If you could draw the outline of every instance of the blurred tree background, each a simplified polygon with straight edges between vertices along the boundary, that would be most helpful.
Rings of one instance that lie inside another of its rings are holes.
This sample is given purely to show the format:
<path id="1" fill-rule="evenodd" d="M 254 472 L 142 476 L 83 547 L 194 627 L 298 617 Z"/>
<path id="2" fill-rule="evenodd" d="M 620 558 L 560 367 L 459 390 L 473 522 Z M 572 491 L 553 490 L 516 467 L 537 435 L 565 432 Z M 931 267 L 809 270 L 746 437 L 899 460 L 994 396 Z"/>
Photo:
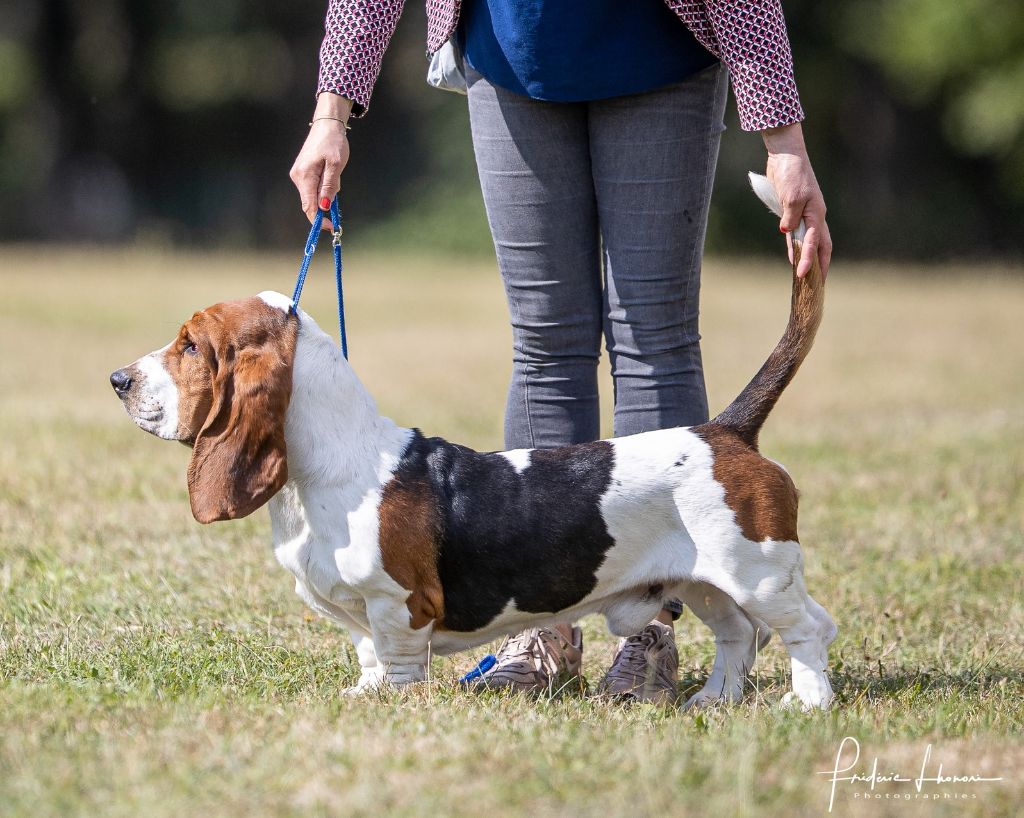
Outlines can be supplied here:
<path id="1" fill-rule="evenodd" d="M 325 0 L 0 0 L 0 239 L 297 247 L 305 230 L 288 173 L 312 110 Z M 931 259 L 953 256 L 1020 257 L 1024 248 L 1024 4 L 1019 0 L 788 0 L 785 4 L 807 118 L 805 131 L 826 199 L 839 254 Z M 464 98 L 426 87 L 424 3 L 409 2 L 385 62 L 368 118 L 353 123 L 351 163 L 343 178 L 343 203 L 350 242 L 432 250 L 491 251 L 473 163 Z M 763 167 L 764 152 L 758 135 L 740 132 L 731 106 L 716 190 L 708 249 L 726 253 L 760 252 L 777 244 L 745 189 L 744 171 Z"/>

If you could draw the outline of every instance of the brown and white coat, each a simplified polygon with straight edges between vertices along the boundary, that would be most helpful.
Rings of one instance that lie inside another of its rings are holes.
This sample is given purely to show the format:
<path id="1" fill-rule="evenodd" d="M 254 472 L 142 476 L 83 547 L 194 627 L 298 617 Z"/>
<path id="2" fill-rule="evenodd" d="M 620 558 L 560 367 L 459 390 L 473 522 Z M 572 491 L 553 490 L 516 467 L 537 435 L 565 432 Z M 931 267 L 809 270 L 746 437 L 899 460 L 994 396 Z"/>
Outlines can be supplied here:
<path id="1" fill-rule="evenodd" d="M 351 631 L 363 671 L 357 688 L 423 680 L 429 652 L 455 652 L 534 625 L 601 612 L 616 635 L 634 634 L 658 612 L 665 596 L 678 595 L 714 630 L 718 651 L 708 683 L 689 703 L 737 698 L 759 646 L 775 630 L 792 657 L 794 695 L 806 707 L 826 707 L 833 694 L 824 670 L 835 624 L 805 590 L 797 531 L 797 492 L 785 469 L 757 453 L 757 432 L 811 345 L 821 314 L 823 285 L 817 265 L 806 279 L 794 279 L 792 312 L 784 337 L 750 384 L 718 418 L 700 427 L 671 429 L 558 449 L 480 453 L 397 425 L 382 415 L 337 347 L 310 317 L 277 292 L 214 306 L 193 315 L 172 343 L 110 376 L 132 420 L 147 432 L 193 446 L 187 479 L 194 517 L 202 523 L 240 517 L 269 502 L 275 556 L 295 577 L 297 592 L 311 608 Z"/>

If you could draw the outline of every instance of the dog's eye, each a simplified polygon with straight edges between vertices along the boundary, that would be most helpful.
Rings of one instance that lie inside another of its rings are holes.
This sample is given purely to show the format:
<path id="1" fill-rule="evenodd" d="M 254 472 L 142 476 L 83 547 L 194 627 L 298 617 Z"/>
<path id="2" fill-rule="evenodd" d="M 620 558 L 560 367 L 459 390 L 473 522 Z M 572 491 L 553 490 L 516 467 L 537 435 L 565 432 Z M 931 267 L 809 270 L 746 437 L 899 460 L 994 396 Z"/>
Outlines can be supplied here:
<path id="1" fill-rule="evenodd" d="M 188 341 L 185 345 L 183 349 L 184 354 L 189 355 L 193 355 L 197 354 L 197 346 L 194 342 Z"/>

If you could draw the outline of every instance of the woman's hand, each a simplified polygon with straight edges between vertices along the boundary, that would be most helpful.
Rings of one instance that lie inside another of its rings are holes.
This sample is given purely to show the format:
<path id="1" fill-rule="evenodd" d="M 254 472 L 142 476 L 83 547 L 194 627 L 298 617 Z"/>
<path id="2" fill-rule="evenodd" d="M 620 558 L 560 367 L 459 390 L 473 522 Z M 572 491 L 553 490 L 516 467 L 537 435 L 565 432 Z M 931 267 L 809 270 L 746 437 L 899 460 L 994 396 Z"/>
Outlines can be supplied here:
<path id="1" fill-rule="evenodd" d="M 779 229 L 787 235 L 792 261 L 792 245 L 791 234 L 798 226 L 801 219 L 805 221 L 807 232 L 803 242 L 801 258 L 797 271 L 797 277 L 804 277 L 810 270 L 813 257 L 817 254 L 823 278 L 827 276 L 832 250 L 832 243 L 826 219 L 826 206 L 808 157 L 800 124 L 794 124 L 761 132 L 769 153 L 766 174 L 773 185 L 784 210 Z"/>
<path id="2" fill-rule="evenodd" d="M 335 94 L 324 92 L 319 95 L 309 133 L 292 167 L 289 175 L 299 192 L 301 208 L 312 223 L 318 208 L 326 210 L 339 190 L 341 174 L 349 160 L 349 144 L 346 133 L 346 126 L 352 107 L 351 101 Z M 323 229 L 331 229 L 331 221 L 325 220 Z"/>

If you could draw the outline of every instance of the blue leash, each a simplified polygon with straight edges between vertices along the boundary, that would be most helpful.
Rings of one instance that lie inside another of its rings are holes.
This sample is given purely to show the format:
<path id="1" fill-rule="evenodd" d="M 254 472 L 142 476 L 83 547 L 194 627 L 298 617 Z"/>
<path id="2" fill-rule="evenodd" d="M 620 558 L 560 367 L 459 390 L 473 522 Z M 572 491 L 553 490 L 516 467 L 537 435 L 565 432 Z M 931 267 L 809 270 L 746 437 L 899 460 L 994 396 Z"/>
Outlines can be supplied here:
<path id="1" fill-rule="evenodd" d="M 344 357 L 348 358 L 347 338 L 345 320 L 342 280 L 342 265 L 341 242 L 342 233 L 341 218 L 337 194 L 331 204 L 329 211 L 332 225 L 332 237 L 338 305 L 340 346 Z M 318 208 L 306 243 L 304 253 L 292 298 L 292 312 L 297 313 L 299 301 L 311 261 L 317 247 L 321 232 L 324 212 Z"/>
<path id="2" fill-rule="evenodd" d="M 497 664 L 495 655 L 488 654 L 482 658 L 474 668 L 459 679 L 459 683 L 467 684 L 475 681 L 481 678 Z"/>

